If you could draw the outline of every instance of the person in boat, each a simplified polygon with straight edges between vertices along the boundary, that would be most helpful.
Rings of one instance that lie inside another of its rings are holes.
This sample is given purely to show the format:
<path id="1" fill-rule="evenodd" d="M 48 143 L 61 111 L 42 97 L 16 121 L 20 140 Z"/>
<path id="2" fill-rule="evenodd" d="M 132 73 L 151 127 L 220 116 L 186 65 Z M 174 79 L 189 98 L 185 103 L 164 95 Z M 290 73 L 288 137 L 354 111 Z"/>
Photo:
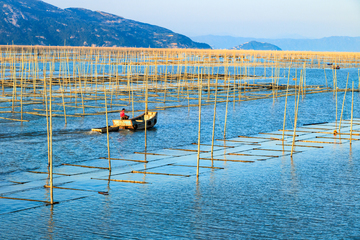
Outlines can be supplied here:
<path id="1" fill-rule="evenodd" d="M 125 115 L 125 109 L 124 107 L 120 113 L 121 120 L 125 120 L 129 119 L 129 116 Z"/>

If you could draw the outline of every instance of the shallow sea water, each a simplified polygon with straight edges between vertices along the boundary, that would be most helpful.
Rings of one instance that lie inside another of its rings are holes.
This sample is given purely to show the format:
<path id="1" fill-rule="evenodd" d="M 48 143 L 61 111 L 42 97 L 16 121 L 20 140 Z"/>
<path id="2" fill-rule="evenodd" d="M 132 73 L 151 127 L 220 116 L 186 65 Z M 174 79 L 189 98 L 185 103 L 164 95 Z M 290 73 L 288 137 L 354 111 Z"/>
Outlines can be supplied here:
<path id="1" fill-rule="evenodd" d="M 151 183 L 146 185 L 100 181 L 99 186 L 109 191 L 109 195 L 92 194 L 79 200 L 65 201 L 53 206 L 42 206 L 17 212 L 1 214 L 0 223 L 0 239 L 142 239 L 265 239 L 269 238 L 288 239 L 360 239 L 360 179 L 359 143 L 355 140 L 351 149 L 349 144 L 328 145 L 321 149 L 311 149 L 295 154 L 293 160 L 288 156 L 250 163 L 221 162 L 216 165 L 225 169 L 203 171 L 197 184 L 196 177 L 140 176 Z M 24 172 L 30 170 L 45 170 L 47 161 L 46 130 L 38 128 L 46 122 L 41 118 L 31 117 L 31 122 L 22 124 L 2 121 L 0 145 L 0 181 L 21 177 L 25 178 Z M 107 155 L 106 136 L 88 131 L 95 126 L 104 126 L 104 115 L 71 119 L 65 128 L 62 118 L 54 118 L 54 161 L 56 166 L 66 163 L 85 164 Z M 243 102 L 238 104 L 229 103 L 226 138 L 236 137 L 240 135 L 255 135 L 261 132 L 270 132 L 282 129 L 285 98 Z M 148 151 L 155 152 L 166 148 L 185 147 L 197 141 L 198 108 L 177 108 L 159 112 L 158 124 L 148 132 Z M 332 93 L 306 95 L 300 102 L 298 125 L 335 121 L 335 100 Z M 121 131 L 110 134 L 112 157 L 121 157 L 144 149 L 143 132 Z M 211 105 L 202 107 L 202 142 L 209 142 L 211 138 L 213 109 Z M 218 104 L 216 131 L 216 139 L 223 138 L 223 126 L 226 103 Z M 323 84 L 323 70 L 309 70 L 307 74 L 308 84 Z M 288 97 L 288 108 L 287 129 L 293 128 L 294 97 Z M 350 72 L 353 80 L 357 79 L 357 70 L 350 69 L 338 72 L 339 86 L 343 86 L 348 71 Z M 351 94 L 347 93 L 343 119 L 350 119 Z M 359 118 L 359 95 L 355 92 L 354 117 Z M 344 93 L 338 93 L 339 117 Z M 117 118 L 119 114 L 111 114 L 109 118 Z"/>
<path id="2" fill-rule="evenodd" d="M 124 238 L 128 239 L 151 238 L 171 239 L 175 238 L 210 239 L 238 238 L 243 239 L 273 238 L 284 239 L 359 239 L 360 229 L 359 173 L 360 169 L 359 160 L 359 145 L 357 142 L 350 152 L 349 145 L 310 150 L 295 155 L 293 161 L 288 157 L 259 161 L 253 164 L 223 163 L 224 170 L 202 174 L 197 185 L 194 177 L 170 179 L 166 176 L 158 177 L 158 182 L 147 185 L 126 185 L 119 183 L 110 183 L 109 188 L 110 196 L 95 195 L 79 200 L 59 203 L 52 208 L 49 206 L 3 215 L 1 219 L 1 239 L 37 238 L 44 239 L 81 239 Z"/>

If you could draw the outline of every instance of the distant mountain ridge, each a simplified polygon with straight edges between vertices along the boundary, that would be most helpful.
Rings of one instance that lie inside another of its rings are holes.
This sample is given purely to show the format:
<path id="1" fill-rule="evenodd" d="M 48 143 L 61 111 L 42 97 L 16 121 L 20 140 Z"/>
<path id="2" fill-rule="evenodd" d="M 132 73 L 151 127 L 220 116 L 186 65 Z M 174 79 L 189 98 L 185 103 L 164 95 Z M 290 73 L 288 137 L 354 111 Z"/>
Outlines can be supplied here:
<path id="1" fill-rule="evenodd" d="M 209 44 L 195 42 L 183 35 L 175 33 L 168 29 L 127 19 L 108 13 L 78 8 L 74 8 L 62 9 L 46 3 L 40 0 L 0 0 L 0 45 L 10 44 L 25 45 L 45 45 L 62 46 L 65 44 L 69 46 L 116 46 L 131 47 L 174 48 L 210 48 Z"/>
<path id="2" fill-rule="evenodd" d="M 195 41 L 199 41 L 204 42 L 208 44 L 213 48 L 218 49 L 229 49 L 241 44 L 252 41 L 265 42 L 276 45 L 283 50 L 298 51 L 319 51 L 342 52 L 360 52 L 360 37 L 350 37 L 340 36 L 328 37 L 317 39 L 276 39 L 256 38 L 238 37 L 226 36 L 204 35 L 206 36 L 191 37 Z"/>
<path id="3" fill-rule="evenodd" d="M 233 48 L 231 49 L 240 50 L 271 50 L 279 51 L 283 50 L 275 45 L 267 43 L 254 41 L 249 41 L 251 42 L 244 43 Z"/>

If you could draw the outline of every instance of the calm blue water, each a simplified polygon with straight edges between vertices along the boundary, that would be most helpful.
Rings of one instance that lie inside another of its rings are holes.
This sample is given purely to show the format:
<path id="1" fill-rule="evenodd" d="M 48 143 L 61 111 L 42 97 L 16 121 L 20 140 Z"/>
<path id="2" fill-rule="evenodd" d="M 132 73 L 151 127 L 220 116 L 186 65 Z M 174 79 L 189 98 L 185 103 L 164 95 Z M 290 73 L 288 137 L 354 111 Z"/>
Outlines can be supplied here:
<path id="1" fill-rule="evenodd" d="M 351 149 L 344 145 L 309 150 L 296 156 L 292 162 L 288 156 L 252 164 L 223 163 L 224 170 L 202 174 L 198 186 L 194 177 L 188 178 L 165 179 L 161 184 L 137 185 L 109 184 L 110 196 L 96 195 L 76 201 L 63 202 L 53 207 L 44 207 L 2 215 L 0 222 L 0 239 L 89 239 L 116 238 L 137 239 L 141 238 L 182 239 L 250 239 L 269 238 L 292 239 L 360 239 L 360 198 L 359 189 L 360 181 L 359 144 L 355 143 Z M 0 181 L 24 171 L 47 168 L 46 119 L 34 116 L 25 116 L 30 122 L 21 124 L 1 120 L 0 143 Z M 90 132 L 91 127 L 105 126 L 105 116 L 88 116 L 84 118 L 69 118 L 65 127 L 63 118 L 54 118 L 54 162 L 57 167 L 63 163 L 78 163 L 107 156 L 106 135 Z M 267 99 L 237 103 L 229 103 L 226 134 L 227 138 L 243 135 L 250 135 L 282 129 L 285 98 Z M 155 151 L 159 149 L 184 146 L 197 141 L 198 108 L 172 108 L 160 112 L 158 122 L 155 128 L 148 131 L 148 151 Z M 335 121 L 335 99 L 332 93 L 307 95 L 300 101 L 298 126 L 310 123 Z M 126 130 L 110 134 L 111 151 L 112 157 L 120 157 L 125 154 L 144 150 L 144 132 Z M 213 105 L 202 106 L 202 142 L 211 141 Z M 224 133 L 225 103 L 220 103 L 217 109 L 216 138 L 222 138 Z M 307 69 L 307 84 L 325 84 L 323 70 Z M 357 87 L 357 70 L 338 70 L 338 87 L 345 87 L 347 71 Z M 288 97 L 288 109 L 287 128 L 291 129 L 293 125 L 294 97 Z M 347 93 L 343 118 L 350 119 L 351 93 Z M 359 94 L 355 93 L 354 117 L 359 117 Z M 338 117 L 340 116 L 343 93 L 338 93 Z M 330 69 L 327 75 L 330 87 L 332 74 Z M 110 119 L 118 118 L 118 113 L 110 114 Z M 145 108 L 138 104 L 135 109 Z"/>
<path id="2" fill-rule="evenodd" d="M 253 164 L 223 163 L 226 169 L 201 175 L 198 186 L 194 178 L 178 178 L 171 180 L 167 177 L 163 177 L 163 182 L 149 185 L 126 185 L 112 182 L 109 187 L 110 196 L 95 195 L 78 201 L 63 202 L 53 207 L 44 207 L 3 215 L 0 221 L 1 239 L 108 239 L 143 239 L 262 239 L 266 238 L 287 239 L 358 239 L 360 234 L 360 215 L 359 176 L 360 166 L 358 157 L 359 153 L 359 143 L 350 151 L 348 146 L 344 146 L 310 150 L 303 154 L 297 154 L 292 162 L 289 157 L 257 162 Z"/>

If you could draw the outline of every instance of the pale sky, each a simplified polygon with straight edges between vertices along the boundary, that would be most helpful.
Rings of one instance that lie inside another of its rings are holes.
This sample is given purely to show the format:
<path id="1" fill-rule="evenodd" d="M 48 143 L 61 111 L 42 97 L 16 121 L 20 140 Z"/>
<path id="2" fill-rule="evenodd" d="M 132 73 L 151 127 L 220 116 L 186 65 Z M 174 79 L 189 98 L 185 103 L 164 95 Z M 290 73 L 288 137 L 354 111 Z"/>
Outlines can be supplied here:
<path id="1" fill-rule="evenodd" d="M 238 37 L 278 38 L 302 36 L 308 38 L 319 38 L 333 36 L 341 36 L 360 37 L 360 0 L 180 0 L 176 1 L 170 0 L 43 0 L 46 2 L 61 8 L 78 7 L 107 12 L 130 19 L 167 28 L 175 32 L 189 36 L 211 35 L 226 35 Z"/>

